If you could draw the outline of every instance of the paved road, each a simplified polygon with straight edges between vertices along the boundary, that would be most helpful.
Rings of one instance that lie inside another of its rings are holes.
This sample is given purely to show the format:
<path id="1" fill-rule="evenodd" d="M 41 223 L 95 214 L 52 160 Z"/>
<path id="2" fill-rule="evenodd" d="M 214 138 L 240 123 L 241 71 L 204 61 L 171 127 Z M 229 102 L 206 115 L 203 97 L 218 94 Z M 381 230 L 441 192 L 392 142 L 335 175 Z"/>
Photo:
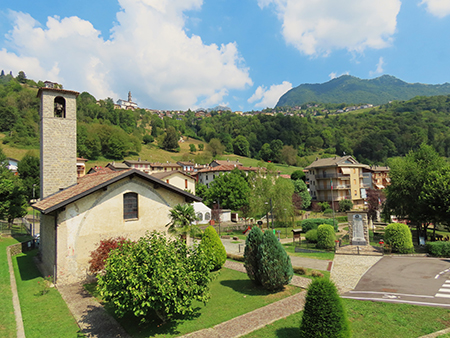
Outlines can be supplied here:
<path id="1" fill-rule="evenodd" d="M 394 302 L 447 307 L 450 307 L 450 259 L 445 259 L 422 257 L 410 257 L 388 256 L 383 258 L 368 271 L 361 279 L 354 290 L 344 294 L 343 297 L 350 298 Z"/>

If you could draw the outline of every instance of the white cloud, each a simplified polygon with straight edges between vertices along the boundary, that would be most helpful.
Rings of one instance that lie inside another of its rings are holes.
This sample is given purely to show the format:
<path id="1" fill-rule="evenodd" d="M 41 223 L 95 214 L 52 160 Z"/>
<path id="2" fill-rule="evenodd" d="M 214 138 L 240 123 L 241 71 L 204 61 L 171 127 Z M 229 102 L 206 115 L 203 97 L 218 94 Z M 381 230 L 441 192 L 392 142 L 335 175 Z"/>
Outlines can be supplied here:
<path id="1" fill-rule="evenodd" d="M 44 27 L 28 14 L 10 11 L 13 27 L 7 37 L 7 49 L 0 50 L 0 62 L 3 68 L 17 72 L 23 69 L 29 78 L 61 82 L 68 89 L 87 91 L 99 98 L 126 98 L 126 93 L 131 89 L 133 96 L 133 100 L 141 106 L 151 108 L 183 109 L 198 105 L 202 102 L 213 104 L 221 103 L 231 89 L 243 89 L 253 84 L 235 43 L 205 45 L 199 36 L 194 35 L 188 36 L 184 28 L 186 17 L 182 11 L 200 9 L 203 0 L 118 0 L 122 10 L 117 13 L 117 22 L 111 31 L 111 36 L 105 40 L 101 37 L 101 33 L 89 22 L 76 17 L 63 18 L 49 17 Z"/>
<path id="2" fill-rule="evenodd" d="M 376 66 L 376 70 L 374 71 L 370 71 L 369 74 L 371 76 L 382 74 L 384 71 L 383 67 L 385 63 L 383 57 L 381 57 L 380 56 L 379 61 Z"/>
<path id="3" fill-rule="evenodd" d="M 392 36 L 396 31 L 397 17 L 401 4 L 400 0 L 317 0 L 313 1 L 307 0 L 257 0 L 260 8 L 269 7 L 274 8 L 283 24 L 282 33 L 287 43 L 292 45 L 304 54 L 314 56 L 326 56 L 334 50 L 339 49 L 346 49 L 352 52 L 362 52 L 367 48 L 379 49 L 389 46 L 392 42 Z"/>
<path id="4" fill-rule="evenodd" d="M 343 75 L 349 75 L 349 74 L 348 70 L 347 72 L 342 73 L 339 75 L 338 76 L 336 72 L 333 72 L 328 75 L 330 78 L 331 81 L 333 79 L 339 77 Z"/>
<path id="5" fill-rule="evenodd" d="M 422 0 L 419 5 L 426 5 L 427 9 L 428 12 L 437 17 L 442 18 L 450 14 L 450 1 L 446 0 Z"/>
<path id="6" fill-rule="evenodd" d="M 264 86 L 259 86 L 256 90 L 254 94 L 247 100 L 250 104 L 255 102 L 255 107 L 265 108 L 270 107 L 268 108 L 273 108 L 277 103 L 280 97 L 289 90 L 292 89 L 292 84 L 287 81 L 283 81 L 282 84 L 277 85 L 273 85 L 268 89 Z"/>

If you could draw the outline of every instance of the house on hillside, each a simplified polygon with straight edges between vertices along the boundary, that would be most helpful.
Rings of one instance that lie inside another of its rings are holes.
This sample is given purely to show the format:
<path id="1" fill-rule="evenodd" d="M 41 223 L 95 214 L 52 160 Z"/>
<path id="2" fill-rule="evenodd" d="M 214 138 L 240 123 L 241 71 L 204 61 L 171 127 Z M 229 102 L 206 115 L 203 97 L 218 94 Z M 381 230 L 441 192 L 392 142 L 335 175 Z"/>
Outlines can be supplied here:
<path id="1" fill-rule="evenodd" d="M 243 164 L 238 161 L 240 160 L 232 161 L 228 160 L 214 160 L 210 163 L 210 167 L 215 167 L 223 165 L 227 165 L 242 166 Z"/>
<path id="2" fill-rule="evenodd" d="M 152 173 L 151 176 L 159 179 L 169 184 L 173 185 L 182 190 L 188 191 L 195 195 L 195 185 L 196 181 L 193 177 L 181 171 L 170 171 L 166 172 L 160 172 Z"/>
<path id="3" fill-rule="evenodd" d="M 250 172 L 258 172 L 262 168 L 252 167 L 247 167 L 241 166 L 243 165 L 238 166 L 234 164 L 230 164 L 226 165 L 220 165 L 199 170 L 192 175 L 197 178 L 197 182 L 204 184 L 209 188 L 214 179 L 220 175 L 224 174 L 229 173 L 236 168 L 243 171 L 247 174 Z"/>
<path id="4" fill-rule="evenodd" d="M 77 92 L 48 88 L 40 88 L 38 94 L 41 101 L 40 115 L 41 119 L 41 200 L 33 204 L 33 208 L 41 212 L 40 237 L 40 253 L 42 274 L 53 275 L 56 283 L 70 283 L 84 280 L 88 275 L 88 265 L 90 254 L 98 245 L 102 239 L 121 236 L 135 240 L 152 230 L 167 231 L 165 225 L 170 222 L 169 211 L 177 204 L 198 202 L 202 200 L 194 195 L 136 169 L 116 170 L 98 167 L 85 176 L 77 178 L 76 139 L 76 102 Z"/>
<path id="5" fill-rule="evenodd" d="M 317 159 L 304 169 L 308 169 L 307 177 L 313 206 L 319 202 L 328 202 L 333 209 L 338 210 L 340 200 L 348 199 L 352 201 L 356 209 L 360 209 L 364 207 L 364 200 L 366 197 L 366 189 L 370 187 L 363 182 L 364 174 L 364 169 L 368 169 L 369 166 L 359 163 L 351 156 L 346 156 L 340 157 L 336 156 L 332 158 Z"/>
<path id="6" fill-rule="evenodd" d="M 365 183 L 369 185 L 371 189 L 382 190 L 386 188 L 390 183 L 390 179 L 389 174 L 390 168 L 386 166 L 370 166 L 370 167 L 363 169 L 364 175 Z"/>

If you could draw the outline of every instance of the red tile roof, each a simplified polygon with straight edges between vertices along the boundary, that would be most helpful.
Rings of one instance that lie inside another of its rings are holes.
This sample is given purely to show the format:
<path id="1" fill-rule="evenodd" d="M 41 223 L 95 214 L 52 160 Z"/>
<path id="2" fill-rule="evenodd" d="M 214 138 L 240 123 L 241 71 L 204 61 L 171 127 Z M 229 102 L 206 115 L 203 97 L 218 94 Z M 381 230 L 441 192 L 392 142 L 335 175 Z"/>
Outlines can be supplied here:
<path id="1" fill-rule="evenodd" d="M 71 186 L 65 189 L 47 197 L 31 206 L 45 214 L 46 214 L 63 207 L 100 189 L 131 175 L 136 175 L 153 183 L 164 187 L 176 193 L 183 195 L 187 198 L 196 201 L 201 201 L 202 199 L 164 182 L 157 178 L 153 177 L 138 170 L 134 169 L 115 171 L 108 168 L 101 168 L 95 172 L 79 178 L 77 184 Z"/>

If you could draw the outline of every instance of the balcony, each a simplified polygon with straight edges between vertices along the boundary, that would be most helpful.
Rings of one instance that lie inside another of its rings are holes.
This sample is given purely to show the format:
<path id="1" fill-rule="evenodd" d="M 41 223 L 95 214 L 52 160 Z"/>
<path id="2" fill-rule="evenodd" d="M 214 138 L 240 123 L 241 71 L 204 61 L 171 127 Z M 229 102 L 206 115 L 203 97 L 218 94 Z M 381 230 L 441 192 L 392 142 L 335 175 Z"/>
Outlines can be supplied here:
<path id="1" fill-rule="evenodd" d="M 323 174 L 315 175 L 316 180 L 317 179 L 326 179 L 337 178 L 346 179 L 350 179 L 350 175 L 346 175 L 341 173 L 329 173 L 325 174 L 321 173 Z"/>
<path id="2" fill-rule="evenodd" d="M 333 185 L 333 190 L 342 190 L 349 189 L 352 187 L 349 185 L 339 184 L 337 185 Z M 331 189 L 331 185 L 328 185 L 324 187 L 322 186 L 321 188 L 320 186 L 316 187 L 316 190 L 321 191 L 325 190 L 326 191 L 330 191 Z"/>

